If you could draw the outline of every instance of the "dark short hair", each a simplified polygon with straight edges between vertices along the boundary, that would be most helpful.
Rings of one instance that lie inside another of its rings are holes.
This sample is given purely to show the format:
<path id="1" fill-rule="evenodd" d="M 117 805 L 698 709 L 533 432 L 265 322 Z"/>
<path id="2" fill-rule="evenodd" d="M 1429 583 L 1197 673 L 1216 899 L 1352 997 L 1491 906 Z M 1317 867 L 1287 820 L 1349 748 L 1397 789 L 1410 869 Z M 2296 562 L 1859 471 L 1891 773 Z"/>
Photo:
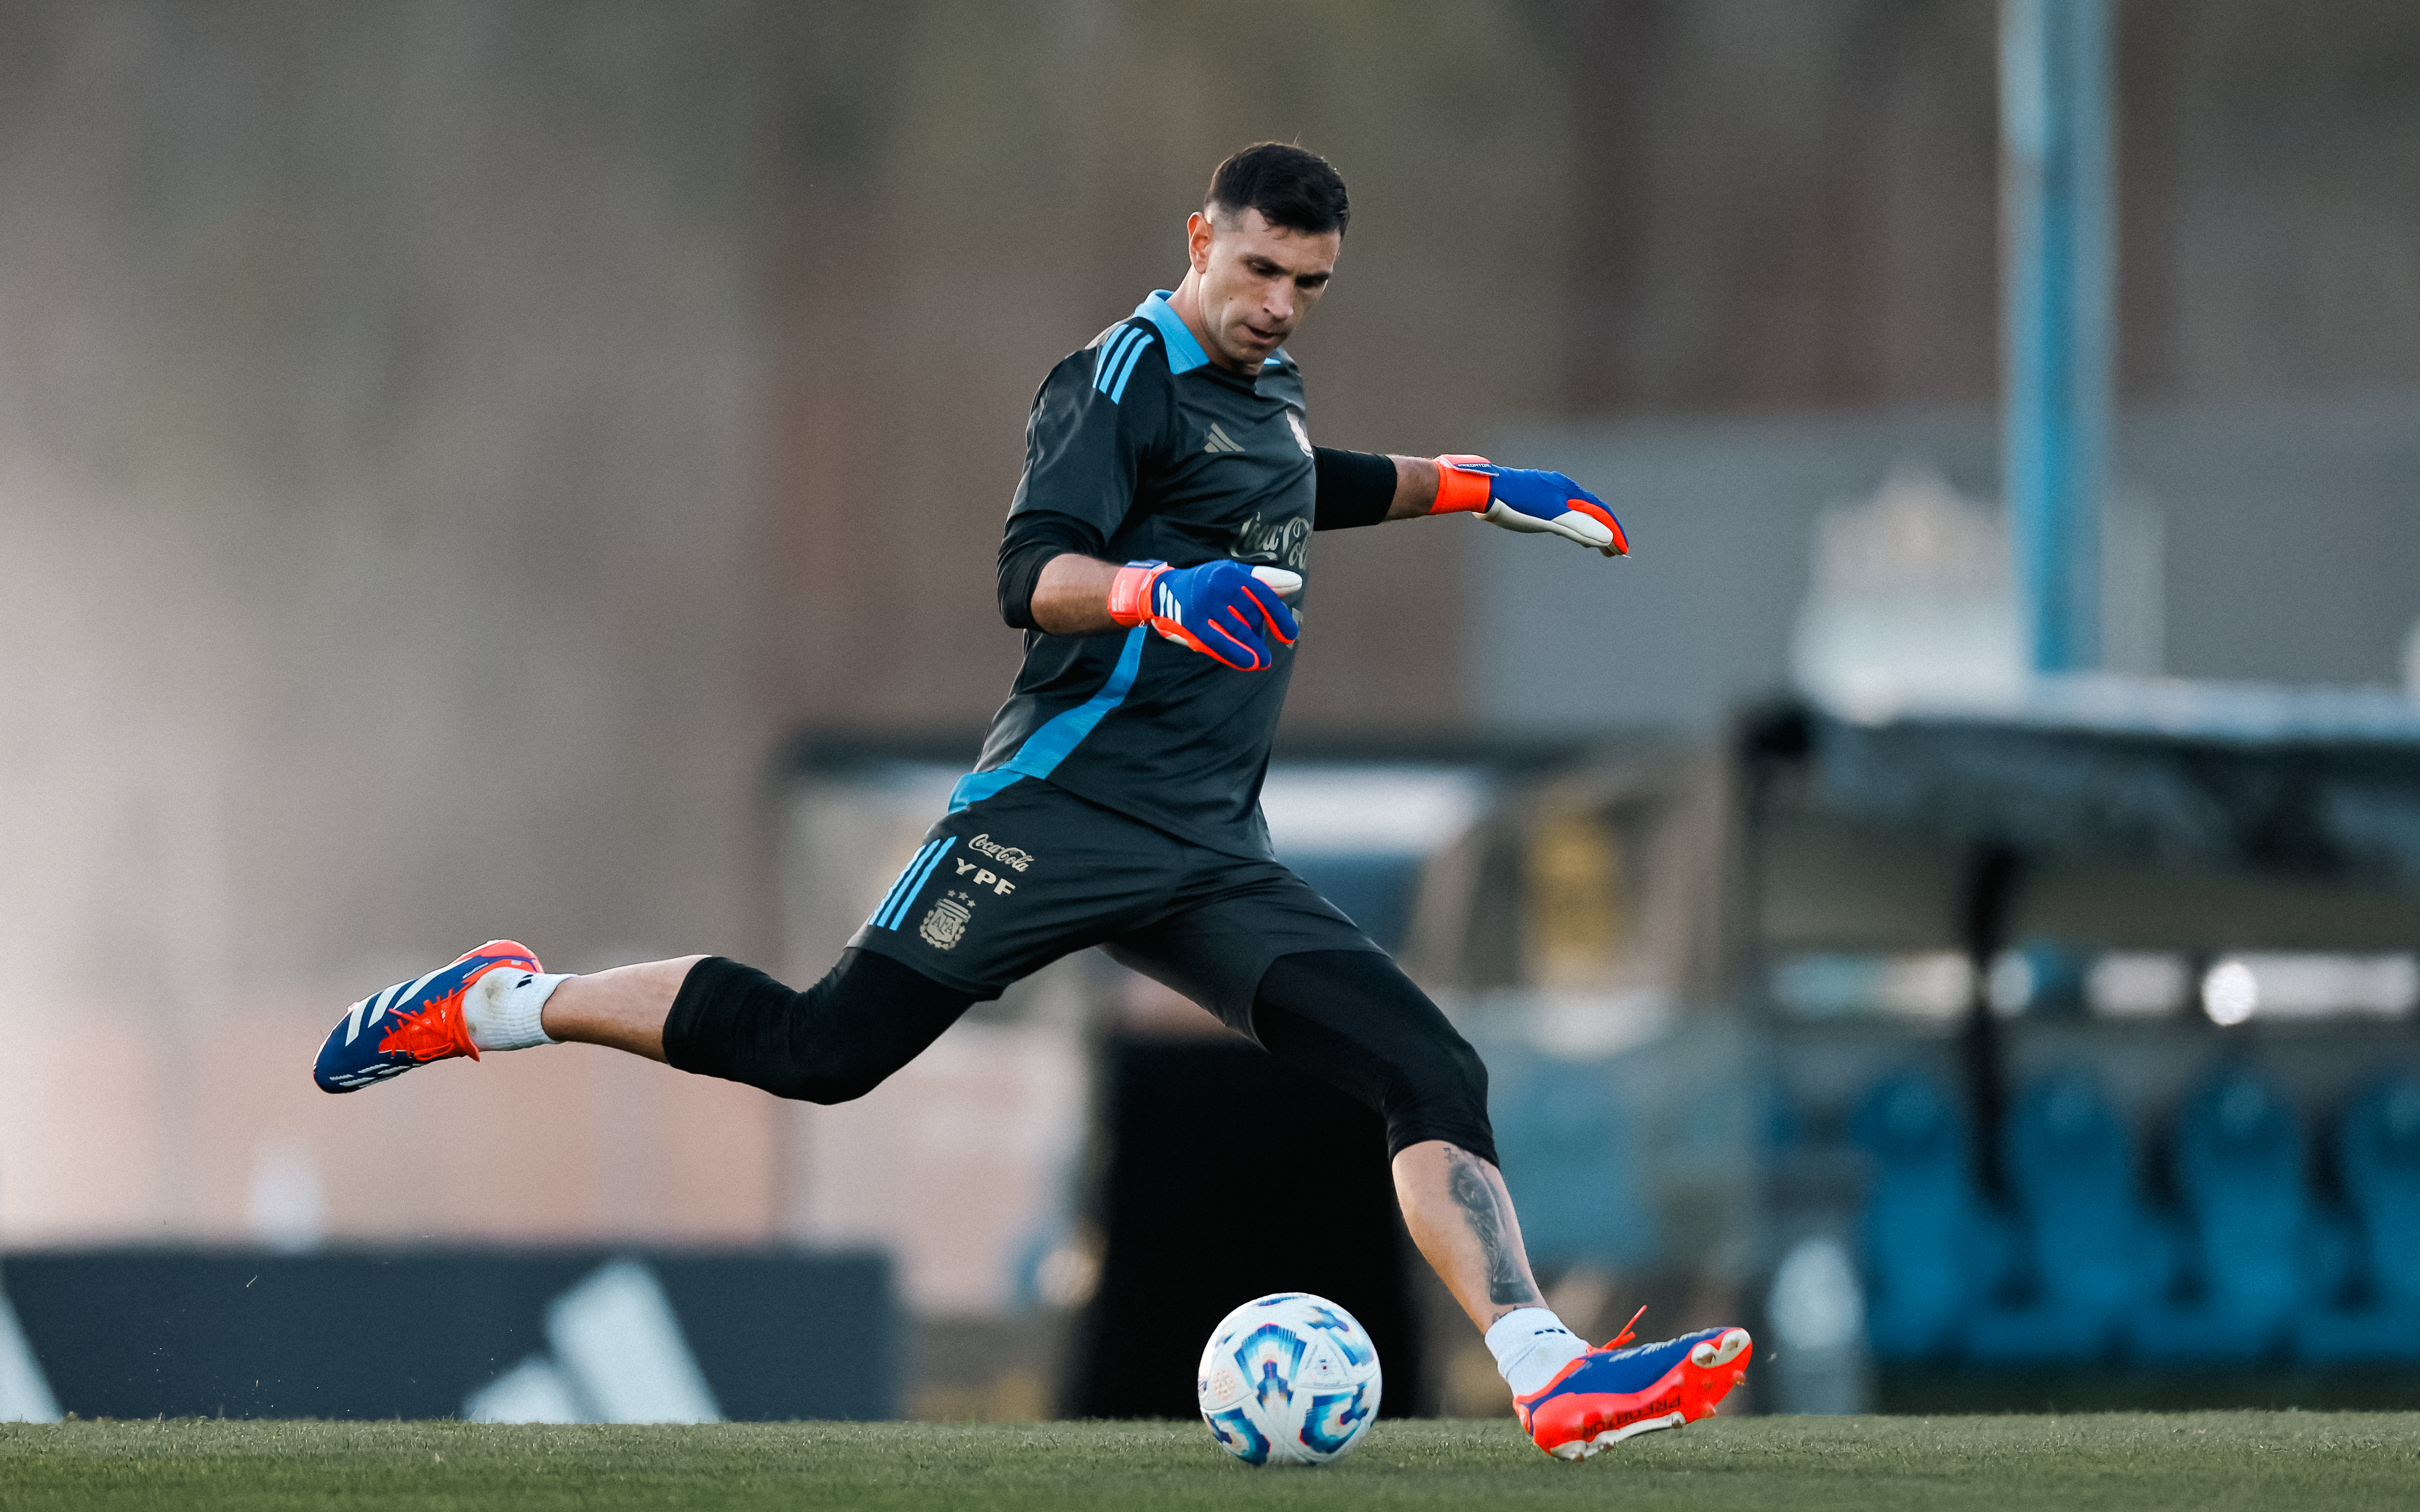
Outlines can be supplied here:
<path id="1" fill-rule="evenodd" d="M 1269 225 L 1313 234 L 1344 231 L 1349 222 L 1349 202 L 1342 178 L 1324 158 L 1296 145 L 1264 141 L 1246 147 L 1224 160 L 1215 171 L 1204 199 L 1204 209 L 1258 210 Z"/>

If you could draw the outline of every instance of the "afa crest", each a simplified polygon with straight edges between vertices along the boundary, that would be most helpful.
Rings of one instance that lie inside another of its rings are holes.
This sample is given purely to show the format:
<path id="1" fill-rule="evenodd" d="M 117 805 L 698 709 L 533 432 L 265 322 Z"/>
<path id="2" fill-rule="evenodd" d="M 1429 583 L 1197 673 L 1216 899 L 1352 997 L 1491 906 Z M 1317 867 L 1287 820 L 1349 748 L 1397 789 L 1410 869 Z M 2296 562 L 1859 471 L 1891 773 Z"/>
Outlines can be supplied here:
<path id="1" fill-rule="evenodd" d="M 921 922 L 919 934 L 929 946 L 941 950 L 951 949 L 961 940 L 971 917 L 971 909 L 957 894 L 954 893 L 938 901 Z"/>

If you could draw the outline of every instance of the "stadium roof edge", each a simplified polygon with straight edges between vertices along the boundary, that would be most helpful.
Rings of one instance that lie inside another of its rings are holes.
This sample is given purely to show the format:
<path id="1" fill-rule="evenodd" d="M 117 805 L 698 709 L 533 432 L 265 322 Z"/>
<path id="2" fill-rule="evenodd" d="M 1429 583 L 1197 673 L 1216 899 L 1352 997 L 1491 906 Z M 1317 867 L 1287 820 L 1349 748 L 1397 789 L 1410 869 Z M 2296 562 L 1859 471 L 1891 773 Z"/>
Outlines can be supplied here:
<path id="1" fill-rule="evenodd" d="M 1812 710 L 1834 719 L 1869 728 L 1905 723 L 2008 726 L 2045 733 L 2059 732 L 2257 746 L 2371 744 L 2420 747 L 2420 702 L 2393 687 L 2290 686 L 2085 673 L 2032 678 L 2011 695 L 1978 699 L 1810 700 Z"/>

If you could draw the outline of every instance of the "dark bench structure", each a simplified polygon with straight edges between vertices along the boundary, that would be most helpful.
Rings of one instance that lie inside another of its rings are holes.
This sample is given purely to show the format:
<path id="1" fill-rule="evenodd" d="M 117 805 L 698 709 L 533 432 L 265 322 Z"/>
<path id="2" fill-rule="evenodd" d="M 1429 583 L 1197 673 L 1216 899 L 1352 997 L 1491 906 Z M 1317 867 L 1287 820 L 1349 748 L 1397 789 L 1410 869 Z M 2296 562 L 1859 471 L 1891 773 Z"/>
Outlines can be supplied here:
<path id="1" fill-rule="evenodd" d="M 1775 1051 L 1776 1193 L 1846 1151 L 1861 1176 L 1854 1238 L 1865 1282 L 1868 1335 L 1885 1384 L 1942 1373 L 2204 1379 L 2420 1364 L 2420 707 L 2386 692 L 2284 690 L 2095 678 L 2045 682 L 2012 707 L 1853 715 L 1800 704 L 1765 711 L 1741 726 L 1741 996 L 1762 1020 Z"/>

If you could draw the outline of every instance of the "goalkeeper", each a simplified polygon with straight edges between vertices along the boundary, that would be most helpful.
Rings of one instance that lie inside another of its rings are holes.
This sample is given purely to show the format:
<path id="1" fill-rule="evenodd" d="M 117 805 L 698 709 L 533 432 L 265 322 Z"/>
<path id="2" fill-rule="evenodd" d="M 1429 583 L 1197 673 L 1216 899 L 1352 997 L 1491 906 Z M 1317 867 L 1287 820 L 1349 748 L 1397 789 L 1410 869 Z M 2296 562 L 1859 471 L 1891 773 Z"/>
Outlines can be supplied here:
<path id="1" fill-rule="evenodd" d="M 1481 1061 L 1439 1011 L 1374 943 L 1274 857 L 1257 800 L 1295 653 L 1313 532 L 1459 512 L 1616 557 L 1628 550 L 1624 531 L 1602 501 L 1559 473 L 1499 467 L 1475 455 L 1388 456 L 1315 448 L 1309 436 L 1303 376 L 1283 346 L 1329 285 L 1349 216 L 1344 184 L 1326 161 L 1297 147 L 1261 143 L 1221 162 L 1188 229 L 1188 271 L 1050 371 L 1036 397 L 998 564 L 1000 611 L 1025 635 L 1025 661 L 972 773 L 830 974 L 803 993 L 724 957 L 686 957 L 577 976 L 548 975 L 524 947 L 502 940 L 354 1005 L 321 1048 L 315 1076 L 327 1091 L 352 1091 L 431 1060 L 566 1041 L 603 1044 L 787 1097 L 830 1103 L 859 1098 L 922 1052 L 970 1007 L 1059 957 L 1090 946 L 1187 995 L 1285 1062 L 1337 1086 L 1383 1116 L 1399 1204 L 1416 1242 L 1484 1336 L 1540 1448 L 1575 1459 L 1637 1431 L 1702 1417 L 1742 1376 L 1750 1348 L 1744 1330 L 1716 1328 L 1655 1346 L 1590 1349 L 1544 1306 L 1496 1161 Z"/>

